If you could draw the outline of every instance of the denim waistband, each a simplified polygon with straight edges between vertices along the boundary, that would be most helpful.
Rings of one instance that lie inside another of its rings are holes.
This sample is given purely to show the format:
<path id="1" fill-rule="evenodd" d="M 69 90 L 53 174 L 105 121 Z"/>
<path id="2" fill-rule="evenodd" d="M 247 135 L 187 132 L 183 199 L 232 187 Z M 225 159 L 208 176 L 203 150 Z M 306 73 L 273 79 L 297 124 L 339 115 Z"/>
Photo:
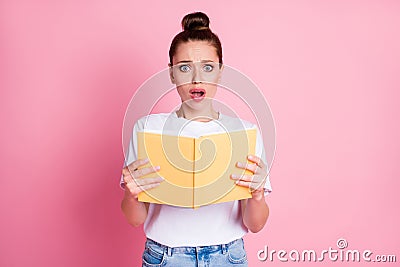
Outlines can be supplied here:
<path id="1" fill-rule="evenodd" d="M 165 251 L 167 252 L 167 254 L 171 256 L 173 254 L 179 253 L 184 254 L 193 254 L 201 252 L 209 252 L 221 251 L 224 253 L 226 253 L 229 247 L 234 244 L 238 242 L 243 242 L 243 239 L 241 238 L 235 240 L 225 244 L 214 245 L 204 246 L 199 246 L 193 247 L 189 246 L 171 247 L 161 244 L 149 238 L 147 238 L 146 242 L 150 244 L 156 245 L 161 248 Z"/>

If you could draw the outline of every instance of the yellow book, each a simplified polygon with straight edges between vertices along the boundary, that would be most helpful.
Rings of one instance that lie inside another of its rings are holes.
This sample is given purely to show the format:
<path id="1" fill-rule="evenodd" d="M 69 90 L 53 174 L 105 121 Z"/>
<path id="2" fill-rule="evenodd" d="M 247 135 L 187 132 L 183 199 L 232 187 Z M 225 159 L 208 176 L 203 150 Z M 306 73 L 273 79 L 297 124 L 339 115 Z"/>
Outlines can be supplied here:
<path id="1" fill-rule="evenodd" d="M 256 134 L 256 129 L 243 130 L 205 135 L 198 138 L 144 132 L 138 132 L 138 158 L 149 158 L 149 163 L 143 167 L 154 166 L 160 166 L 160 170 L 156 173 L 151 173 L 139 179 L 160 176 L 165 179 L 159 186 L 140 193 L 138 197 L 139 201 L 164 204 L 183 207 L 196 208 L 205 205 L 248 198 L 252 197 L 248 188 L 239 186 L 230 178 L 231 174 L 243 175 L 253 173 L 235 166 L 238 161 L 246 163 L 248 154 L 255 154 Z"/>

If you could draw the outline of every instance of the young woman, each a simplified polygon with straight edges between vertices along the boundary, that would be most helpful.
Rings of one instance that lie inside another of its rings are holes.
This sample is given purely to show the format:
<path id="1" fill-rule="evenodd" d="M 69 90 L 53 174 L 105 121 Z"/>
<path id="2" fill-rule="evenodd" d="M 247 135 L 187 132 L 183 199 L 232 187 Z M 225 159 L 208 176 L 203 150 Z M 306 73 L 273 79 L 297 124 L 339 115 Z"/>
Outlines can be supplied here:
<path id="1" fill-rule="evenodd" d="M 252 163 L 238 162 L 236 166 L 250 171 L 253 175 L 231 176 L 236 181 L 237 185 L 249 188 L 252 197 L 248 199 L 207 205 L 195 209 L 178 207 L 165 204 L 142 203 L 138 201 L 138 193 L 157 187 L 163 181 L 162 177 L 141 179 L 136 179 L 159 170 L 159 166 L 144 167 L 149 160 L 137 158 L 136 135 L 138 131 L 148 130 L 160 131 L 167 121 L 170 128 L 181 129 L 181 135 L 195 136 L 223 131 L 225 127 L 232 131 L 240 125 L 250 128 L 257 127 L 249 122 L 222 114 L 214 109 L 212 104 L 217 88 L 217 83 L 223 70 L 222 59 L 222 48 L 219 38 L 209 29 L 209 18 L 203 13 L 197 12 L 186 15 L 182 21 L 183 31 L 173 38 L 169 53 L 170 78 L 175 85 L 182 102 L 179 109 L 172 113 L 151 114 L 137 121 L 134 127 L 132 140 L 127 157 L 127 166 L 123 168 L 121 183 L 125 191 L 121 205 L 123 213 L 130 224 L 134 226 L 144 225 L 144 230 L 147 237 L 142 260 L 144 266 L 247 266 L 247 258 L 242 238 L 248 231 L 257 232 L 263 228 L 269 215 L 269 210 L 264 197 L 271 189 L 267 173 L 264 150 L 261 135 L 257 132 L 256 155 L 248 155 L 247 159 Z"/>

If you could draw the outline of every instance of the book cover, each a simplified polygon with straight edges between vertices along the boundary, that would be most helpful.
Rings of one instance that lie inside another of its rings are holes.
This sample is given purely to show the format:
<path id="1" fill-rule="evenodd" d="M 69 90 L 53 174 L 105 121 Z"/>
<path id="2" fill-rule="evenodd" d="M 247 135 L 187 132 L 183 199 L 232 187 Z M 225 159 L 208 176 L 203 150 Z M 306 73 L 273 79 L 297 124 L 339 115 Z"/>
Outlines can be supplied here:
<path id="1" fill-rule="evenodd" d="M 256 134 L 256 128 L 250 129 L 204 135 L 198 138 L 178 136 L 147 132 L 138 132 L 138 158 L 149 158 L 149 163 L 143 167 L 154 166 L 160 166 L 160 170 L 156 173 L 147 174 L 139 179 L 145 179 L 149 177 L 162 176 L 165 180 L 157 187 L 140 193 L 138 197 L 139 201 L 164 204 L 183 207 L 197 208 L 204 205 L 249 198 L 251 195 L 248 188 L 237 186 L 230 176 L 232 174 L 251 174 L 251 172 L 236 167 L 237 161 L 247 162 L 247 154 L 255 154 Z"/>

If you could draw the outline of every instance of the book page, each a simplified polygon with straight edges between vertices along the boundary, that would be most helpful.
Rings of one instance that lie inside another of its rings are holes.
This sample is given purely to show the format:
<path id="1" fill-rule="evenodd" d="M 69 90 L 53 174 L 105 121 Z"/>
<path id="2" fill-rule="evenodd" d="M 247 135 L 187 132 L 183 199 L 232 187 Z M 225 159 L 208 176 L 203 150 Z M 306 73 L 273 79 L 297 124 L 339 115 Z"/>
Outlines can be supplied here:
<path id="1" fill-rule="evenodd" d="M 139 193 L 139 201 L 146 202 L 165 204 L 184 207 L 193 207 L 193 172 L 194 150 L 194 138 L 168 135 L 163 135 L 155 133 L 143 132 L 138 132 L 138 158 L 149 158 L 149 163 L 144 167 L 153 166 L 160 166 L 160 170 L 156 173 L 149 174 L 139 179 L 144 179 L 147 177 L 153 177 L 160 176 L 165 179 L 158 187 Z"/>
<path id="2" fill-rule="evenodd" d="M 194 207 L 198 207 L 204 205 L 241 199 L 250 198 L 251 196 L 248 188 L 237 186 L 234 181 L 230 177 L 231 174 L 243 175 L 244 173 L 252 175 L 252 173 L 236 167 L 236 163 L 240 161 L 244 163 L 248 162 L 247 155 L 251 154 L 255 154 L 256 134 L 256 129 L 250 129 L 238 131 L 228 132 L 203 136 L 195 141 L 194 187 Z"/>

